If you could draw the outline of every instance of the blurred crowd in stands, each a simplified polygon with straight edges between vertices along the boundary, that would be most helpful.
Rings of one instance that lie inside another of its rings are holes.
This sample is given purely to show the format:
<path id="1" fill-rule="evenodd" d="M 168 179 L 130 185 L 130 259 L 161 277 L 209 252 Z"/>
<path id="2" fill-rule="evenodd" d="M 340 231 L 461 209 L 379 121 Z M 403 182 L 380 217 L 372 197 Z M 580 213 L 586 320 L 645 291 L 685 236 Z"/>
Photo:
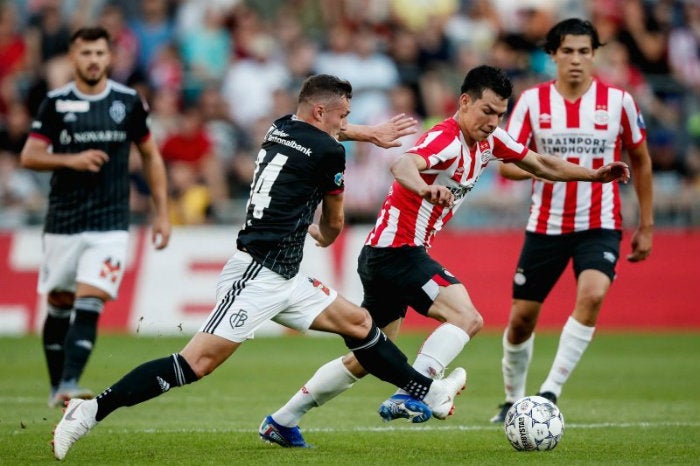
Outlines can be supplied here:
<path id="1" fill-rule="evenodd" d="M 112 79 L 138 89 L 150 106 L 152 133 L 167 163 L 173 219 L 175 225 L 231 223 L 241 221 L 260 141 L 275 118 L 294 111 L 300 82 L 311 73 L 330 73 L 349 80 L 355 86 L 350 122 L 374 124 L 402 111 L 416 116 L 424 129 L 454 112 L 463 75 L 473 66 L 486 63 L 505 69 L 514 82 L 516 99 L 523 88 L 553 77 L 553 65 L 540 46 L 546 32 L 558 20 L 574 16 L 592 20 L 606 45 L 597 51 L 597 75 L 633 94 L 644 113 L 654 166 L 656 223 L 660 226 L 700 226 L 700 0 L 139 0 L 0 0 L 0 229 L 42 224 L 50 174 L 22 170 L 17 163 L 33 116 L 46 92 L 71 80 L 71 67 L 67 60 L 68 38 L 76 27 L 101 23 L 113 37 Z M 368 144 L 347 143 L 346 212 L 348 223 L 372 223 L 392 179 L 388 167 L 416 138 L 406 137 L 402 148 L 384 151 Z M 521 227 L 526 219 L 530 185 L 503 180 L 492 166 L 452 224 L 465 227 Z M 142 223 L 150 211 L 145 183 L 134 165 L 132 203 L 134 224 Z M 626 186 L 625 218 L 634 225 L 636 208 L 631 186 Z"/>

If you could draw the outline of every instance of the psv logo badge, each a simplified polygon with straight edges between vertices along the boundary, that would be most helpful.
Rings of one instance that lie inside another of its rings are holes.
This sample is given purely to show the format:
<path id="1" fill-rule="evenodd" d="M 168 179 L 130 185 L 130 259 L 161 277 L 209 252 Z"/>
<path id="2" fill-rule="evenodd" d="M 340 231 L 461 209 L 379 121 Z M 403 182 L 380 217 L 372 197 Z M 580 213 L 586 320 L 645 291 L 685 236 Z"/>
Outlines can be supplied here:
<path id="1" fill-rule="evenodd" d="M 126 108 L 123 102 L 117 100 L 114 101 L 109 109 L 109 113 L 112 119 L 117 123 L 121 123 L 124 119 L 126 115 Z"/>

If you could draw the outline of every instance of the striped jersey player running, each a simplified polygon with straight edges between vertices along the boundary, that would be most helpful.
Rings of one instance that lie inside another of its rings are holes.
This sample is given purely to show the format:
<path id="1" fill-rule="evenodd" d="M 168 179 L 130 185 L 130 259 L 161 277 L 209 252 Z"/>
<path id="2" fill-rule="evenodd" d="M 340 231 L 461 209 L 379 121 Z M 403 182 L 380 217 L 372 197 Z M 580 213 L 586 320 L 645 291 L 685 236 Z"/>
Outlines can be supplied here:
<path id="1" fill-rule="evenodd" d="M 513 86 L 502 70 L 489 66 L 480 66 L 468 72 L 461 87 L 457 112 L 425 133 L 391 168 L 395 180 L 359 257 L 358 269 L 364 290 L 363 307 L 367 308 L 375 321 L 391 339 L 396 338 L 408 307 L 443 323 L 423 343 L 413 366 L 419 372 L 431 378 L 441 378 L 446 368 L 460 353 L 466 344 L 482 327 L 482 317 L 474 306 L 464 285 L 429 254 L 428 249 L 434 236 L 450 220 L 489 162 L 495 160 L 511 163 L 541 178 L 553 180 L 572 180 L 608 182 L 618 179 L 626 182 L 630 174 L 625 163 L 615 162 L 593 169 L 576 165 L 555 157 L 536 153 L 511 138 L 499 125 L 505 113 Z M 325 364 L 285 405 L 270 417 L 277 421 L 295 426 L 307 411 L 326 402 L 349 388 L 366 373 L 360 362 L 350 353 Z M 403 417 L 415 422 L 426 422 L 430 417 L 418 414 L 408 393 L 400 390 L 379 406 L 379 415 L 387 421 Z M 440 420 L 448 416 L 434 416 Z"/>
<path id="2" fill-rule="evenodd" d="M 613 183 L 608 185 L 571 182 L 550 183 L 533 178 L 531 213 L 526 227 L 525 240 L 514 276 L 511 313 L 503 339 L 502 368 L 506 399 L 491 422 L 502 422 L 510 406 L 525 394 L 525 381 L 534 346 L 534 329 L 543 302 L 571 260 L 577 283 L 577 294 L 573 311 L 562 331 L 558 349 L 548 376 L 537 392 L 556 403 L 566 382 L 592 339 L 599 312 L 614 277 L 620 249 L 622 223 L 619 186 Z M 646 144 L 646 132 L 642 116 L 632 96 L 624 90 L 609 86 L 593 76 L 593 61 L 596 49 L 601 46 L 597 32 L 590 22 L 574 18 L 557 23 L 547 34 L 545 48 L 557 66 L 557 78 L 526 90 L 515 106 L 507 127 L 508 132 L 520 142 L 583 167 L 596 168 L 621 159 L 623 147 L 629 155 L 640 212 L 639 225 L 632 237 L 629 261 L 636 262 L 646 259 L 651 250 L 653 222 L 651 161 Z M 531 179 L 531 175 L 515 167 L 502 166 L 501 173 L 510 179 Z"/>

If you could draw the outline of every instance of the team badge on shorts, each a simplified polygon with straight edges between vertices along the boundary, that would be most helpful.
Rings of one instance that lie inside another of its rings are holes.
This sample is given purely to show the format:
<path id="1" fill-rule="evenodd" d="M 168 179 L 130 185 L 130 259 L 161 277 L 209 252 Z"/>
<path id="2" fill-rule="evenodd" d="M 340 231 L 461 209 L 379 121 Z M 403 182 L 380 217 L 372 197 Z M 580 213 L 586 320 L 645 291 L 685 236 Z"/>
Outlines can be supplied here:
<path id="1" fill-rule="evenodd" d="M 241 327 L 243 327 L 248 319 L 248 316 L 246 311 L 240 308 L 237 312 L 231 313 L 229 320 L 230 325 L 234 329 Z"/>
<path id="2" fill-rule="evenodd" d="M 114 261 L 110 256 L 104 260 L 100 274 L 100 278 L 105 278 L 109 281 L 116 282 L 119 276 L 121 269 L 121 263 L 118 261 Z"/>
<path id="3" fill-rule="evenodd" d="M 330 291 L 329 288 L 320 281 L 317 279 L 310 277 L 308 277 L 309 282 L 315 287 L 318 288 L 327 295 L 330 295 Z"/>

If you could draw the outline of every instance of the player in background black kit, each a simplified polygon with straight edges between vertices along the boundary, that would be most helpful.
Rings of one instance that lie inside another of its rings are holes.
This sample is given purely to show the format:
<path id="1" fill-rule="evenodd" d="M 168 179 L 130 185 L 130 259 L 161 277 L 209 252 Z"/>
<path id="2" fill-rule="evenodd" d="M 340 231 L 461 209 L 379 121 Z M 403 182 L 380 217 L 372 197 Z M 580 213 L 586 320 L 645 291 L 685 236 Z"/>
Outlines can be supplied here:
<path id="1" fill-rule="evenodd" d="M 454 396 L 463 388 L 466 375 L 459 367 L 446 378 L 435 381 L 415 371 L 408 363 L 406 357 L 374 324 L 367 311 L 351 303 L 318 280 L 298 272 L 307 231 L 320 247 L 330 246 L 344 227 L 343 203 L 345 152 L 338 138 L 376 141 L 377 127 L 347 125 L 352 89 L 350 83 L 328 75 L 315 75 L 304 81 L 300 92 L 296 113 L 276 120 L 266 135 L 259 153 L 244 224 L 238 235 L 237 248 L 221 272 L 217 286 L 217 303 L 200 329 L 180 352 L 143 364 L 133 370 L 93 400 L 71 400 L 61 421 L 55 429 L 53 447 L 56 458 L 63 459 L 70 447 L 112 411 L 151 399 L 175 387 L 195 382 L 213 371 L 264 323 L 270 320 L 300 331 L 311 329 L 339 334 L 368 372 L 405 390 L 422 404 L 428 414 L 432 411 L 447 412 L 452 408 Z M 297 426 L 283 426 L 266 417 L 258 431 L 262 439 L 285 446 L 307 446 Z M 384 129 L 398 127 L 387 140 L 392 141 L 414 130 L 403 126 L 406 118 L 399 116 L 380 126 Z M 321 212 L 318 223 L 313 223 L 314 213 L 320 204 Z"/>
<path id="2" fill-rule="evenodd" d="M 167 209 L 166 176 L 162 159 L 146 122 L 148 112 L 136 91 L 108 79 L 107 74 L 110 61 L 109 35 L 103 28 L 83 28 L 71 36 L 69 55 L 74 68 L 74 81 L 49 93 L 41 105 L 21 155 L 24 168 L 53 171 L 48 209 L 43 232 L 43 258 L 39 276 L 38 292 L 47 296 L 47 314 L 43 329 L 43 343 L 50 379 L 49 407 L 58 407 L 71 398 L 92 398 L 92 392 L 77 385 L 96 341 L 98 319 L 106 301 L 116 298 L 124 272 L 128 245 L 129 211 L 129 155 L 132 141 L 138 148 L 155 207 L 152 229 L 152 241 L 157 249 L 165 248 L 171 235 Z"/>

